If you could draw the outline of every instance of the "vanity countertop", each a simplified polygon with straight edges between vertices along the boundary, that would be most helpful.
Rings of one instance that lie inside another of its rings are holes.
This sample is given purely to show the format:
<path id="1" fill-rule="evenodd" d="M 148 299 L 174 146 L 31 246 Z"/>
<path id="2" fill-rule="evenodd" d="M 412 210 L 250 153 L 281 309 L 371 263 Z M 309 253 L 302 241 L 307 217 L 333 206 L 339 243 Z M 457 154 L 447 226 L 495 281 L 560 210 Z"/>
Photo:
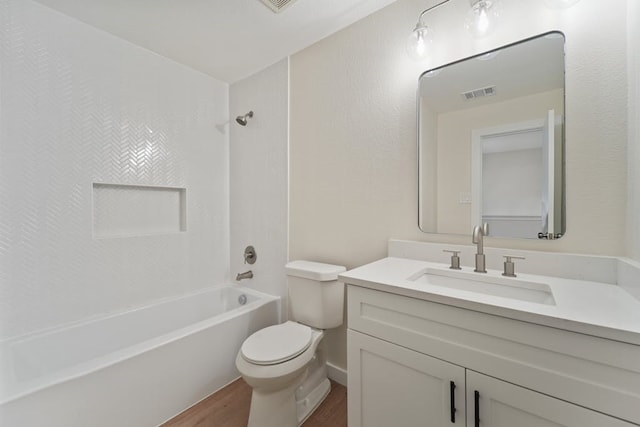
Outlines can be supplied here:
<path id="1" fill-rule="evenodd" d="M 612 284 L 522 273 L 517 275 L 517 282 L 545 283 L 552 293 L 555 304 L 538 303 L 435 285 L 426 280 L 415 280 L 426 272 L 438 270 L 444 273 L 449 267 L 445 264 L 393 257 L 388 257 L 354 269 L 339 275 L 339 279 L 349 284 L 376 290 L 458 307 L 508 318 L 619 341 L 640 346 L 640 301 L 618 285 Z M 512 280 L 501 276 L 502 271 L 490 270 L 485 274 L 473 273 L 473 268 L 463 266 L 462 273 L 471 278 L 483 276 L 482 280 L 494 280 L 499 281 Z"/>

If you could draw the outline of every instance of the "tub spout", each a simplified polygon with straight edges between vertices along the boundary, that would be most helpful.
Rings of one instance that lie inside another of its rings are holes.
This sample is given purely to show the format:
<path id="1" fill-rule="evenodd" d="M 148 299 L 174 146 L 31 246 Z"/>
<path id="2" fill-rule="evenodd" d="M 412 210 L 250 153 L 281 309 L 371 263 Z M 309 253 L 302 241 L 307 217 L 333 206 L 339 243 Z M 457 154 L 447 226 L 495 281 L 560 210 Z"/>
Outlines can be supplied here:
<path id="1" fill-rule="evenodd" d="M 238 273 L 236 277 L 236 281 L 239 281 L 245 279 L 249 279 L 253 278 L 253 274 L 251 270 L 250 270 L 243 273 Z"/>

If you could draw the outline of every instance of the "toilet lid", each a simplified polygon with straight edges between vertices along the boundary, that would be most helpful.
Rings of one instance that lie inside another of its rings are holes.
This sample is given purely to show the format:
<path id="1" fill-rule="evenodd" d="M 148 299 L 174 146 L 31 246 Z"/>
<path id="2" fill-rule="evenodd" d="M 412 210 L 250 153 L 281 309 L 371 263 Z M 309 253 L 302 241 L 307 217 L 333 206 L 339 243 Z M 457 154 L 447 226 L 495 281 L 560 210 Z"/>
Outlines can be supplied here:
<path id="1" fill-rule="evenodd" d="M 291 359 L 297 356 L 306 350 L 311 345 L 312 330 L 307 326 L 291 321 L 285 323 L 268 327 L 257 331 L 245 340 L 241 348 L 241 353 L 244 359 L 251 363 L 262 365 L 269 365 L 281 363 Z"/>

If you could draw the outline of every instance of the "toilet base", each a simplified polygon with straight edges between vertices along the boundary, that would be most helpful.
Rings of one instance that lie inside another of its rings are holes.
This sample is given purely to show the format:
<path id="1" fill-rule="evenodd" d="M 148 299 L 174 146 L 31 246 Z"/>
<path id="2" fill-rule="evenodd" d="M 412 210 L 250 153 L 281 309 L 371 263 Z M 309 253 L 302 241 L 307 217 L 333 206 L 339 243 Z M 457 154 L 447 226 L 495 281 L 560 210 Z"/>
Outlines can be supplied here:
<path id="1" fill-rule="evenodd" d="M 325 377 L 311 389 L 307 391 L 304 396 L 298 396 L 295 390 L 301 388 L 301 383 L 305 382 L 308 377 L 308 371 L 305 370 L 290 386 L 276 392 L 271 391 L 266 393 L 258 389 L 253 389 L 248 427 L 297 427 L 303 424 L 320 405 L 328 395 L 331 389 L 330 380 Z"/>
<path id="2" fill-rule="evenodd" d="M 295 390 L 302 382 L 306 376 L 307 370 L 305 369 L 289 386 L 280 390 L 265 392 L 259 389 L 253 388 L 248 425 L 248 427 L 297 427 L 297 409 L 295 397 Z"/>
<path id="3" fill-rule="evenodd" d="M 253 388 L 249 418 L 248 427 L 298 427 L 306 420 L 328 395 L 331 387 L 327 377 L 326 358 L 324 350 L 318 345 L 322 339 L 323 331 L 312 329 L 312 341 L 310 346 L 300 355 L 288 361 L 273 365 L 255 365 L 246 361 L 240 351 L 236 358 L 236 366 L 246 382 Z"/>
<path id="4" fill-rule="evenodd" d="M 324 400 L 330 391 L 331 387 L 327 376 L 326 357 L 324 349 L 319 345 L 314 356 L 308 365 L 308 373 L 305 379 L 296 390 L 295 395 L 297 413 L 298 425 L 302 424 Z"/>
<path id="5" fill-rule="evenodd" d="M 309 393 L 306 397 L 296 402 L 298 425 L 299 426 L 306 421 L 309 416 L 313 413 L 324 400 L 330 392 L 331 388 L 330 382 L 328 378 L 323 378 L 325 379 L 312 390 Z"/>

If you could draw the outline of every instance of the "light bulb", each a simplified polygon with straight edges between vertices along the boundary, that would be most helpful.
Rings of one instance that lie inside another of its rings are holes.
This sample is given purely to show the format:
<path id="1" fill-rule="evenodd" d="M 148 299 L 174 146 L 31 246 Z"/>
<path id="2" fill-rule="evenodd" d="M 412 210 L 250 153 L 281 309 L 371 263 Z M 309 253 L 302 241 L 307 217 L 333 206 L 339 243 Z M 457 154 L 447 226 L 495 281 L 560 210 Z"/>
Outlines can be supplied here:
<path id="1" fill-rule="evenodd" d="M 550 8 L 555 9 L 565 9 L 570 7 L 574 5 L 581 0 L 544 0 L 545 5 Z"/>
<path id="2" fill-rule="evenodd" d="M 470 33 L 475 37 L 483 37 L 491 33 L 495 26 L 495 22 L 499 17 L 497 4 L 496 0 L 480 0 L 474 1 L 472 0 L 472 5 L 466 17 L 465 26 Z"/>
<path id="3" fill-rule="evenodd" d="M 427 57 L 431 45 L 433 40 L 432 37 L 432 32 L 425 24 L 420 21 L 419 20 L 416 26 L 409 36 L 406 47 L 407 52 L 412 59 L 417 60 L 421 60 Z"/>
<path id="4" fill-rule="evenodd" d="M 480 7 L 478 12 L 478 16 L 476 24 L 477 26 L 478 32 L 485 34 L 488 30 L 490 26 L 490 22 L 488 16 L 487 17 L 487 12 L 485 7 Z"/>

